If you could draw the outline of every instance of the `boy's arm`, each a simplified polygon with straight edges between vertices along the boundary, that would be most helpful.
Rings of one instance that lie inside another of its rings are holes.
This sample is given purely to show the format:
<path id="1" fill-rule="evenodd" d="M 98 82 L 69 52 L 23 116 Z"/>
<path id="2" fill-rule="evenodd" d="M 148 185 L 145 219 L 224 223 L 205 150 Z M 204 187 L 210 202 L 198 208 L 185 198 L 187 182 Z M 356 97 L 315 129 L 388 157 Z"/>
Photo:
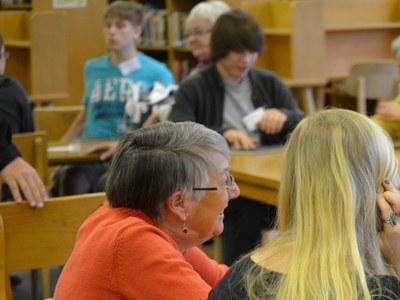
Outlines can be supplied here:
<path id="1" fill-rule="evenodd" d="M 70 142 L 72 139 L 80 135 L 82 132 L 86 119 L 86 108 L 84 108 L 77 116 L 69 128 L 61 139 L 61 142 L 66 143 Z"/>

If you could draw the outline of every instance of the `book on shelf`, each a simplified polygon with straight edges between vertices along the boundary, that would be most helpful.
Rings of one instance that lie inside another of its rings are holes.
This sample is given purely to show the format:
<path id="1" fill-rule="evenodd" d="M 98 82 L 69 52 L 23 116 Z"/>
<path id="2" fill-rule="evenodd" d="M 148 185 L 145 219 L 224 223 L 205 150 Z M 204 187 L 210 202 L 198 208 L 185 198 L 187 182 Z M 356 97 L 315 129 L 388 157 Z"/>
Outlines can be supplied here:
<path id="1" fill-rule="evenodd" d="M 167 14 L 165 9 L 158 9 L 146 7 L 145 12 L 143 31 L 140 41 L 140 44 L 144 45 L 166 47 L 167 45 L 167 32 L 166 27 L 167 29 L 166 19 Z"/>
<path id="2" fill-rule="evenodd" d="M 170 17 L 171 27 L 171 43 L 173 47 L 184 47 L 187 45 L 186 38 L 186 33 L 185 26 L 188 15 L 188 13 L 186 12 L 182 12 L 176 11 L 171 13 Z"/>
<path id="3" fill-rule="evenodd" d="M 6 6 L 16 5 L 27 4 L 31 4 L 31 1 L 29 0 L 0 0 L 0 4 Z"/>

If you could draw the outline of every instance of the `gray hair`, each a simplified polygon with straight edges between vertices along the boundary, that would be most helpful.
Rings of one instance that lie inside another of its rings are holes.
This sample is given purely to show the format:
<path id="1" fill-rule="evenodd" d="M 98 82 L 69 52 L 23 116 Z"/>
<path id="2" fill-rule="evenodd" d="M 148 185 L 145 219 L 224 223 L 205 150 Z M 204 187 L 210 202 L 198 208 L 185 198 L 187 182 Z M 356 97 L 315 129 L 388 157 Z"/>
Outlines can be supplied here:
<path id="1" fill-rule="evenodd" d="M 182 191 L 187 198 L 199 199 L 204 192 L 193 192 L 192 188 L 196 186 L 206 186 L 209 182 L 209 177 L 216 169 L 217 160 L 222 156 L 228 157 L 229 149 L 225 140 L 220 134 L 201 125 L 191 122 L 174 123 L 170 122 L 162 122 L 147 128 L 142 128 L 128 133 L 121 141 L 112 161 L 109 171 L 106 186 L 106 191 L 111 207 L 126 207 L 134 209 L 139 209 L 155 220 L 162 217 L 164 204 L 170 195 L 177 191 Z"/>
<path id="2" fill-rule="evenodd" d="M 217 0 L 212 0 L 214 1 L 201 2 L 194 6 L 190 12 L 189 14 L 186 22 L 188 22 L 193 19 L 197 18 L 204 19 L 208 20 L 212 26 L 213 26 L 216 21 L 220 15 L 230 10 L 230 7 L 225 2 Z"/>

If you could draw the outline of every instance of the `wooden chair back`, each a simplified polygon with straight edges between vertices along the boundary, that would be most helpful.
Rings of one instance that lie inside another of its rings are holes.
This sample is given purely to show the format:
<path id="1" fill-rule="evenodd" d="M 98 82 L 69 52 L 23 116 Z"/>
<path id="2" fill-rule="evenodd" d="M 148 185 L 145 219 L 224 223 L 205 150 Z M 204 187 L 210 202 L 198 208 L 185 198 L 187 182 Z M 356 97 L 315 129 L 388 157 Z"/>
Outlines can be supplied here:
<path id="1" fill-rule="evenodd" d="M 84 110 L 83 106 L 76 105 L 78 106 L 63 106 L 41 107 L 35 107 L 33 112 L 36 128 L 47 132 L 49 141 L 57 141 L 61 139 L 64 134 L 68 129 L 79 113 Z"/>
<path id="2" fill-rule="evenodd" d="M 22 158 L 35 168 L 41 178 L 46 185 L 48 182 L 47 169 L 48 171 L 47 146 L 47 134 L 41 130 L 36 132 L 19 134 L 15 134 L 12 136 L 12 140 L 19 150 L 21 152 Z"/>
<path id="3" fill-rule="evenodd" d="M 0 300 L 12 299 L 11 289 L 9 285 L 9 273 L 24 270 L 46 268 L 64 264 L 68 258 L 72 250 L 77 232 L 80 226 L 86 218 L 106 201 L 106 197 L 105 193 L 97 193 L 95 194 L 89 194 L 55 198 L 49 199 L 44 208 L 38 209 L 33 209 L 25 202 L 21 203 L 9 202 L 0 204 Z"/>
<path id="4" fill-rule="evenodd" d="M 351 66 L 349 75 L 344 84 L 344 91 L 357 99 L 357 111 L 366 115 L 366 103 L 367 99 L 387 99 L 385 100 L 393 99 L 398 93 L 399 68 L 395 60 L 378 60 L 376 61 L 364 62 L 356 63 Z"/>

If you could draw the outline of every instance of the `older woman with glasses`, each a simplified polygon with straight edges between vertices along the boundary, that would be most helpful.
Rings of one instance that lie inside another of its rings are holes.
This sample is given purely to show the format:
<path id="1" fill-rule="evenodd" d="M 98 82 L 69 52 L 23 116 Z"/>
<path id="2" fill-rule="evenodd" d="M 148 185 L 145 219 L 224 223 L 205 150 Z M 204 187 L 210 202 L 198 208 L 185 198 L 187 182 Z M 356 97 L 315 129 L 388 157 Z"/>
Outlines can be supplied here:
<path id="1" fill-rule="evenodd" d="M 223 136 L 201 125 L 190 122 L 177 123 L 163 122 L 150 127 L 129 133 L 121 141 L 112 161 L 107 180 L 106 191 L 109 201 L 86 220 L 80 229 L 73 252 L 64 268 L 56 288 L 55 299 L 142 299 L 178 299 L 193 300 L 206 299 L 209 292 L 226 272 L 228 268 L 208 258 L 197 246 L 212 237 L 222 233 L 223 227 L 224 210 L 231 199 L 238 196 L 239 192 L 234 180 L 229 174 L 228 148 Z"/>

